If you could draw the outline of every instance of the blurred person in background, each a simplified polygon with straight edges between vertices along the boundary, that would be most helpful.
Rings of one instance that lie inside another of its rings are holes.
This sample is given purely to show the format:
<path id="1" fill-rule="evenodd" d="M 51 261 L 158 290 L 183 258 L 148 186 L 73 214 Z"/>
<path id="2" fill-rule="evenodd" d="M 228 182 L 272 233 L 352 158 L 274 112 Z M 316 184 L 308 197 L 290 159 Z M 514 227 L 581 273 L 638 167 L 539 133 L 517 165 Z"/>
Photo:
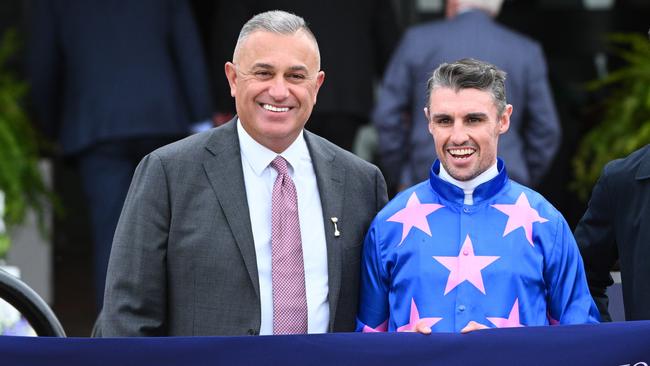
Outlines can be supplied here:
<path id="1" fill-rule="evenodd" d="M 610 273 L 616 261 L 620 261 L 621 278 L 623 293 L 623 300 L 626 320 L 650 320 L 650 267 L 647 262 L 650 257 L 650 144 L 621 159 L 614 160 L 606 165 L 592 192 L 587 210 L 575 229 L 575 236 L 584 260 L 590 290 L 604 320 L 612 321 L 608 309 L 609 299 L 605 290 L 614 283 Z"/>
<path id="2" fill-rule="evenodd" d="M 58 139 L 62 153 L 75 161 L 79 169 L 91 217 L 93 240 L 93 275 L 97 306 L 101 308 L 108 259 L 115 229 L 136 164 L 148 153 L 161 146 L 188 135 L 193 123 L 210 118 L 212 110 L 207 69 L 193 16 L 186 0 L 100 1 L 68 0 L 39 0 L 31 2 L 31 31 L 29 67 L 33 103 L 37 121 L 48 135 Z"/>

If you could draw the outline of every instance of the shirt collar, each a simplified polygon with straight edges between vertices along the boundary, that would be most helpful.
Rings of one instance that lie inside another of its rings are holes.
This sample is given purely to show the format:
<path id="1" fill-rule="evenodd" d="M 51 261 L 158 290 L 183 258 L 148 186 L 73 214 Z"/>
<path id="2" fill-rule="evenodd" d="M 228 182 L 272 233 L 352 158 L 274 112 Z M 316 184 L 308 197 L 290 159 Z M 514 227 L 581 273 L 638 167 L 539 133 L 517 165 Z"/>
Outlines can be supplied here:
<path id="1" fill-rule="evenodd" d="M 477 204 L 490 198 L 502 189 L 508 183 L 508 177 L 505 165 L 501 159 L 497 157 L 497 162 L 496 167 L 497 171 L 497 175 L 490 178 L 488 172 L 487 180 L 477 184 L 474 188 L 473 195 L 473 203 Z M 465 192 L 459 187 L 454 184 L 444 180 L 439 176 L 441 169 L 440 161 L 436 160 L 431 168 L 429 178 L 429 183 L 432 189 L 447 200 L 461 204 L 464 203 Z M 473 179 L 481 177 L 480 176 Z"/>
<path id="2" fill-rule="evenodd" d="M 278 154 L 264 146 L 252 138 L 242 126 L 238 117 L 237 122 L 237 131 L 242 155 L 244 159 L 250 166 L 253 171 L 257 176 L 261 176 L 265 168 L 266 169 L 276 156 L 281 155 L 289 164 L 291 169 L 295 170 L 301 160 L 305 157 L 309 158 L 309 152 L 304 138 L 303 129 L 293 143 L 284 151 Z"/>
<path id="3" fill-rule="evenodd" d="M 467 192 L 473 192 L 475 188 L 481 184 L 490 180 L 498 175 L 498 171 L 496 161 L 492 166 L 485 171 L 480 174 L 476 177 L 470 180 L 466 181 L 460 181 L 452 177 L 444 168 L 444 166 L 440 165 L 439 177 L 444 180 L 455 185 L 460 188 Z"/>

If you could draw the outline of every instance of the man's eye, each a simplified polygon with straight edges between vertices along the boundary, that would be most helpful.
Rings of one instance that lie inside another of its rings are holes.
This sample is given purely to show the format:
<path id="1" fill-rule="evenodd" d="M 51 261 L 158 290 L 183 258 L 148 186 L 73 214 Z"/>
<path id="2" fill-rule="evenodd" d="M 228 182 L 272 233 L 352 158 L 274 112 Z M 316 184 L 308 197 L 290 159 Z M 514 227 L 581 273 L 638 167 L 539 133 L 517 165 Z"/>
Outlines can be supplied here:
<path id="1" fill-rule="evenodd" d="M 267 78 L 272 76 L 271 72 L 267 71 L 258 71 L 254 73 L 256 77 L 263 78 Z"/>
<path id="2" fill-rule="evenodd" d="M 288 77 L 289 79 L 294 80 L 302 80 L 306 78 L 305 75 L 301 74 L 289 74 Z"/>
<path id="3" fill-rule="evenodd" d="M 435 121 L 439 124 L 446 125 L 444 124 L 449 124 L 451 123 L 451 119 L 445 118 L 441 118 L 443 119 L 439 119 Z"/>

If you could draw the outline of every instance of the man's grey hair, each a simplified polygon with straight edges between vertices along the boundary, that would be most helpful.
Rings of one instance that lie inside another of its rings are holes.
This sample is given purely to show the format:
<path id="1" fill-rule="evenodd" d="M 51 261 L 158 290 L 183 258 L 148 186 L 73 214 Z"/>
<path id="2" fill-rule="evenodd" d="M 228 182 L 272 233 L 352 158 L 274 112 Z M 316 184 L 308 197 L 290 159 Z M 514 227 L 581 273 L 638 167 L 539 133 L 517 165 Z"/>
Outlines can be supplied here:
<path id="1" fill-rule="evenodd" d="M 493 97 L 499 116 L 502 114 L 507 104 L 505 90 L 505 85 L 506 73 L 495 66 L 489 63 L 469 58 L 465 58 L 452 63 L 444 63 L 434 70 L 432 75 L 427 83 L 427 107 L 429 107 L 432 90 L 439 87 L 450 88 L 457 92 L 463 89 L 467 89 L 471 88 L 489 92 Z"/>
<path id="2" fill-rule="evenodd" d="M 501 9 L 504 0 L 457 0 L 459 10 L 470 9 L 478 8 L 488 12 L 494 16 L 498 15 Z"/>
<path id="3" fill-rule="evenodd" d="M 254 32 L 261 31 L 284 35 L 292 35 L 299 31 L 303 31 L 314 43 L 318 52 L 318 45 L 315 37 L 303 18 L 291 13 L 279 10 L 274 10 L 261 13 L 256 15 L 244 24 L 238 37 L 233 56 L 233 60 L 235 59 L 239 49 L 245 40 Z"/>

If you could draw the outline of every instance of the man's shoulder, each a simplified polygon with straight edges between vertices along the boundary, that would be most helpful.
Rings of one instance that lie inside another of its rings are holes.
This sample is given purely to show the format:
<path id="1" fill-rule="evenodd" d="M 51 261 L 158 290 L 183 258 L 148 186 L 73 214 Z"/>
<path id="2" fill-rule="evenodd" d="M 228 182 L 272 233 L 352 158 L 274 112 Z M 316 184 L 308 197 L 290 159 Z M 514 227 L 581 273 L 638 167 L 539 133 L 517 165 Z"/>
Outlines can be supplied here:
<path id="1" fill-rule="evenodd" d="M 483 39 L 487 36 L 494 41 L 489 45 L 506 45 L 510 52 L 516 51 L 518 57 L 536 57 L 543 53 L 541 46 L 536 40 L 507 26 L 499 23 L 491 19 L 483 21 L 476 21 L 471 17 L 464 17 L 461 21 L 437 20 L 413 26 L 406 31 L 400 46 L 400 52 L 410 55 L 428 55 L 427 51 L 436 50 L 442 45 L 453 46 L 459 38 L 463 39 Z M 481 36 L 476 38 L 475 32 L 480 32 Z"/>
<path id="2" fill-rule="evenodd" d="M 445 21 L 441 20 L 435 20 L 428 22 L 414 25 L 408 28 L 405 34 L 405 38 L 409 38 L 420 39 L 424 36 L 429 35 L 434 31 L 443 29 L 449 27 L 449 23 Z"/>
<path id="3" fill-rule="evenodd" d="M 524 206 L 528 205 L 539 214 L 543 218 L 550 221 L 560 220 L 565 220 L 560 211 L 540 193 L 531 188 L 511 180 L 509 180 L 509 183 L 506 188 L 504 193 L 513 204 Z"/>
<path id="4" fill-rule="evenodd" d="M 438 196 L 436 192 L 430 188 L 429 180 L 426 180 L 421 182 L 403 190 L 395 195 L 377 214 L 377 218 L 381 221 L 385 221 L 397 212 L 405 208 L 411 199 L 417 199 L 418 202 L 423 203 L 431 203 L 438 200 Z"/>
<path id="5" fill-rule="evenodd" d="M 512 42 L 516 45 L 530 47 L 540 47 L 539 42 L 528 36 L 516 30 L 499 23 L 495 23 L 494 28 L 502 37 L 510 42 Z M 508 46 L 512 46 L 509 43 Z"/>
<path id="6" fill-rule="evenodd" d="M 546 203 L 550 204 L 542 194 L 531 188 L 523 184 L 517 182 L 509 178 L 508 182 L 509 184 L 505 186 L 505 191 L 507 195 L 517 197 L 521 196 L 521 193 L 525 195 L 529 201 L 533 201 L 542 203 Z"/>
<path id="7" fill-rule="evenodd" d="M 199 146 L 203 148 L 211 131 L 207 131 L 192 135 L 156 149 L 153 153 L 161 158 L 177 157 L 179 156 L 186 155 L 198 150 Z"/>
<path id="8" fill-rule="evenodd" d="M 218 154 L 221 150 L 232 147 L 227 142 L 232 141 L 232 137 L 236 137 L 228 127 L 233 127 L 225 125 L 195 134 L 189 136 L 159 148 L 151 153 L 162 160 L 168 160 L 179 159 L 181 160 L 194 159 L 205 154 Z"/>
<path id="9" fill-rule="evenodd" d="M 637 177 L 644 178 L 650 177 L 650 144 L 649 144 L 633 152 L 626 157 L 613 160 L 606 164 L 602 174 L 604 178 L 617 180 L 615 181 L 634 179 Z"/>
<path id="10" fill-rule="evenodd" d="M 314 158 L 314 154 L 318 152 L 327 159 L 331 159 L 336 164 L 340 166 L 347 167 L 364 171 L 374 171 L 379 169 L 375 165 L 340 147 L 324 138 L 306 130 L 305 131 L 305 136 L 309 147 L 311 147 L 312 159 Z"/>
<path id="11" fill-rule="evenodd" d="M 437 20 L 411 26 L 404 32 L 399 45 L 395 52 L 398 53 L 411 55 L 414 54 L 420 54 L 424 51 L 428 50 L 433 46 L 446 39 L 451 31 L 448 23 L 441 20 Z"/>
<path id="12" fill-rule="evenodd" d="M 438 40 L 444 40 L 448 39 L 450 33 L 455 32 L 458 26 L 452 22 L 445 20 L 435 20 L 415 25 L 408 28 L 404 34 L 403 39 L 414 45 L 423 44 L 434 44 Z"/>

